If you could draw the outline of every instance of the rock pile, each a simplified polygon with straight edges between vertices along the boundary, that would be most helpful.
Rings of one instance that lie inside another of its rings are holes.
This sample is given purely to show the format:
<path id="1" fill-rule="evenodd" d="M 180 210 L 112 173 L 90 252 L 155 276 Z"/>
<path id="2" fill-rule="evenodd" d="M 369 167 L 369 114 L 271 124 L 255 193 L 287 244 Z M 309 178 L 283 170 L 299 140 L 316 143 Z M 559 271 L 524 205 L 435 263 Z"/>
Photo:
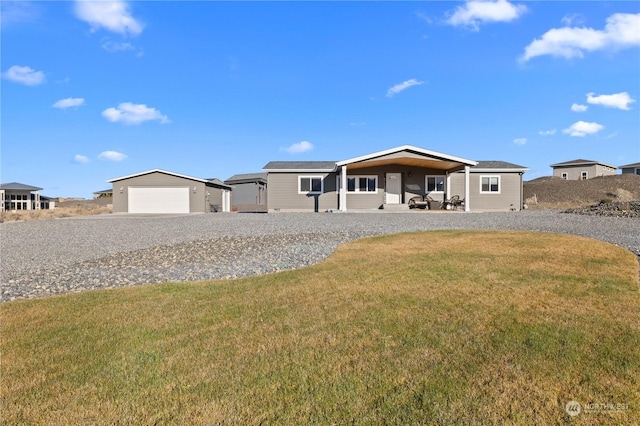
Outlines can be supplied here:
<path id="1" fill-rule="evenodd" d="M 623 202 L 619 201 L 609 202 L 601 201 L 600 203 L 586 207 L 574 208 L 565 210 L 563 213 L 574 213 L 586 215 L 593 215 L 613 217 L 640 218 L 640 201 L 635 201 Z"/>

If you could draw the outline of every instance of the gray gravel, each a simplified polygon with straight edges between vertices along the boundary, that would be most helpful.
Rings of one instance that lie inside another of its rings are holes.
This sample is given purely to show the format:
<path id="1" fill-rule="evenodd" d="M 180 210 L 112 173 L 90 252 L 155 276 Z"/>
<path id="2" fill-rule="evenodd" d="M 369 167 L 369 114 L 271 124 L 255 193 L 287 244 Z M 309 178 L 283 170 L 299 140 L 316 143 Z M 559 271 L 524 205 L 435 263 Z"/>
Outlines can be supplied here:
<path id="1" fill-rule="evenodd" d="M 328 257 L 338 245 L 364 236 L 423 230 L 460 229 L 490 229 L 521 230 L 564 233 L 591 237 L 625 247 L 640 256 L 640 219 L 576 215 L 547 210 L 501 213 L 426 212 L 388 213 L 384 212 L 342 213 L 213 214 L 164 216 L 112 215 L 0 224 L 0 253 L 2 257 L 0 302 L 88 290 L 154 283 L 233 278 L 267 273 L 314 264 Z"/>

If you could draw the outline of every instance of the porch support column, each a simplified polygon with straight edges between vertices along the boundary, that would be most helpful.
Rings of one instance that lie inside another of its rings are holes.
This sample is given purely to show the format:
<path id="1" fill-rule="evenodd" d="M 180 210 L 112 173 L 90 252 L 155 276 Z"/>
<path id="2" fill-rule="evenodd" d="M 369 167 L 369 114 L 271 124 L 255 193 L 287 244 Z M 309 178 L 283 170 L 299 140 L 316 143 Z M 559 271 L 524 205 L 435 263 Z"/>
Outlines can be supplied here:
<path id="1" fill-rule="evenodd" d="M 41 208 L 40 203 L 40 197 L 39 190 L 36 190 L 35 193 L 35 209 L 38 210 Z"/>
<path id="2" fill-rule="evenodd" d="M 0 211 L 4 212 L 5 210 L 5 190 L 0 190 L 0 199 L 1 197 Z"/>
<path id="3" fill-rule="evenodd" d="M 443 201 L 445 201 L 449 199 L 450 197 L 450 191 L 451 179 L 450 177 L 451 175 L 449 171 L 446 172 L 446 177 L 445 192 Z"/>
<path id="4" fill-rule="evenodd" d="M 464 206 L 465 204 L 464 211 L 467 211 L 466 212 L 470 211 L 470 179 L 470 166 L 466 165 L 465 166 L 465 201 Z"/>
<path id="5" fill-rule="evenodd" d="M 343 165 L 341 168 L 341 174 L 339 194 L 339 211 L 347 211 L 347 189 L 346 191 L 347 185 L 347 165 Z"/>

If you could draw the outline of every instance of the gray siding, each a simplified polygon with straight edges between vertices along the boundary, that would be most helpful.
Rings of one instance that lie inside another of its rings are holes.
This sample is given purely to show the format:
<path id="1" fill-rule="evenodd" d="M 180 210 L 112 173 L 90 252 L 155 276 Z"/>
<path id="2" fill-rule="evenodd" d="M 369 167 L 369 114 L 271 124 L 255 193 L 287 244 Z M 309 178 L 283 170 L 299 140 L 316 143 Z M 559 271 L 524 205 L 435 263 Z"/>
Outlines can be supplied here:
<path id="1" fill-rule="evenodd" d="M 298 176 L 324 176 L 324 193 L 318 197 L 318 210 L 338 209 L 337 177 L 340 173 L 290 173 L 270 172 L 268 176 L 268 203 L 269 211 L 313 211 L 315 203 L 314 197 L 303 194 L 298 194 Z M 347 193 L 347 209 L 378 209 L 385 203 L 385 173 L 401 173 L 403 192 L 401 202 L 406 204 L 411 197 L 425 195 L 426 181 L 425 176 L 445 176 L 442 170 L 434 170 L 408 166 L 397 165 L 393 167 L 385 166 L 362 168 L 351 170 L 347 168 L 347 176 L 377 176 L 377 193 Z M 444 200 L 444 193 L 431 194 L 434 199 L 440 201 Z"/>
<path id="2" fill-rule="evenodd" d="M 157 172 L 121 180 L 113 182 L 113 213 L 124 213 L 128 212 L 128 187 L 189 187 L 189 196 L 190 212 L 194 213 L 209 212 L 209 207 L 206 198 L 205 183 Z M 207 188 L 210 194 L 210 199 L 215 198 L 217 192 L 219 197 L 221 206 L 221 189 L 211 188 Z M 195 193 L 193 190 L 194 186 L 196 189 Z"/>
<path id="3" fill-rule="evenodd" d="M 267 197 L 265 184 L 259 184 L 255 182 L 248 182 L 250 183 L 233 184 L 233 198 L 232 205 L 238 205 L 242 204 L 247 205 L 267 205 L 266 201 Z"/>
<path id="4" fill-rule="evenodd" d="M 469 206 L 471 211 L 489 211 L 493 210 L 502 211 L 509 211 L 512 207 L 520 211 L 522 204 L 522 176 L 518 173 L 514 173 L 472 172 L 469 177 L 470 184 L 469 189 Z M 460 173 L 454 173 L 450 175 L 451 187 L 447 195 L 449 198 L 454 195 L 459 195 L 461 199 L 465 198 L 465 176 L 463 172 Z M 481 188 L 480 184 L 482 176 L 500 176 L 500 194 L 488 193 L 480 193 Z"/>
<path id="5" fill-rule="evenodd" d="M 636 167 L 634 167 L 622 168 L 621 171 L 622 174 L 636 174 L 640 175 L 640 166 Z"/>
<path id="6" fill-rule="evenodd" d="M 329 209 L 337 209 L 338 205 L 338 195 L 336 189 L 336 173 L 272 173 L 270 172 L 268 176 L 267 195 L 269 202 L 269 211 L 279 210 L 280 211 L 314 211 L 317 199 L 317 204 L 318 211 L 325 211 Z M 317 196 L 298 193 L 298 176 L 318 176 L 323 177 L 324 193 Z"/>

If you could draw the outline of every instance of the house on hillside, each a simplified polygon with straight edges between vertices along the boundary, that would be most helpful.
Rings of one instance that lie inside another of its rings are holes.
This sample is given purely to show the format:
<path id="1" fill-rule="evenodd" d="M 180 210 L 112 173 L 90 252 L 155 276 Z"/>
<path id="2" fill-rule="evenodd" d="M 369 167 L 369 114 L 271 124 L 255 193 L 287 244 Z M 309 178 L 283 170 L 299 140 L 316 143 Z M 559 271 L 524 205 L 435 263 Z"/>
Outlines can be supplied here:
<path id="1" fill-rule="evenodd" d="M 640 162 L 636 162 L 638 163 L 634 163 L 625 165 L 619 167 L 619 169 L 621 169 L 622 174 L 631 174 L 640 175 Z"/>
<path id="2" fill-rule="evenodd" d="M 93 192 L 93 199 L 112 198 L 113 194 L 113 190 L 110 188 L 111 189 L 107 189 L 99 191 Z"/>
<path id="3" fill-rule="evenodd" d="M 233 188 L 233 196 L 231 206 L 232 211 L 241 212 L 267 212 L 267 173 L 253 173 L 249 174 L 236 174 L 223 182 Z"/>
<path id="4" fill-rule="evenodd" d="M 113 179 L 106 181 L 113 184 L 112 195 L 113 213 L 200 213 L 221 211 L 226 212 L 230 211 L 232 187 L 215 178 L 209 179 L 203 179 L 158 169 L 146 171 Z"/>
<path id="5" fill-rule="evenodd" d="M 268 211 L 312 211 L 373 209 L 408 210 L 409 199 L 429 195 L 433 200 L 444 202 L 455 196 L 464 199 L 464 211 L 501 211 L 520 210 L 523 205 L 523 174 L 528 168 L 501 161 L 478 161 L 466 159 L 409 145 L 397 147 L 341 161 L 273 161 L 263 166 L 267 176 Z"/>
<path id="6" fill-rule="evenodd" d="M 55 209 L 55 199 L 39 194 L 43 188 L 22 184 L 22 183 L 13 182 L 9 183 L 0 184 L 0 211 L 42 210 Z"/>
<path id="7" fill-rule="evenodd" d="M 583 180 L 591 178 L 612 175 L 616 174 L 617 167 L 604 163 L 591 160 L 577 159 L 575 160 L 549 165 L 553 170 L 553 176 L 559 177 L 566 180 Z"/>

